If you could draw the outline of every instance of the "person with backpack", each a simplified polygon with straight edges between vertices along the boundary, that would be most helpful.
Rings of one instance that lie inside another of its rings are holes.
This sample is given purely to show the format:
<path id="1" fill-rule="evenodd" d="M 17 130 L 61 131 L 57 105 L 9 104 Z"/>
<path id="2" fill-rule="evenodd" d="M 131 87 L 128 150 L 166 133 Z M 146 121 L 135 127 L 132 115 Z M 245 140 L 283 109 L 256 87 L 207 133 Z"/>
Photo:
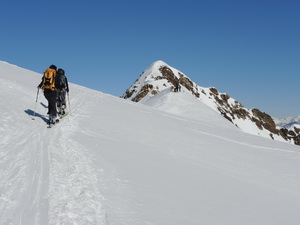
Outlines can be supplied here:
<path id="1" fill-rule="evenodd" d="M 65 75 L 65 71 L 63 69 L 59 68 L 57 72 L 56 81 L 56 85 L 55 85 L 57 92 L 57 101 L 58 115 L 61 117 L 65 115 L 66 113 L 65 108 L 66 110 L 66 92 L 69 93 L 69 87 L 68 83 L 67 78 Z"/>
<path id="2" fill-rule="evenodd" d="M 56 104 L 57 94 L 55 86 L 56 82 L 57 67 L 55 65 L 51 65 L 50 67 L 46 69 L 43 75 L 41 83 L 37 87 L 43 89 L 45 98 L 47 99 L 48 103 L 48 109 L 49 119 L 48 124 L 55 124 L 56 119 L 57 115 L 57 111 Z"/>

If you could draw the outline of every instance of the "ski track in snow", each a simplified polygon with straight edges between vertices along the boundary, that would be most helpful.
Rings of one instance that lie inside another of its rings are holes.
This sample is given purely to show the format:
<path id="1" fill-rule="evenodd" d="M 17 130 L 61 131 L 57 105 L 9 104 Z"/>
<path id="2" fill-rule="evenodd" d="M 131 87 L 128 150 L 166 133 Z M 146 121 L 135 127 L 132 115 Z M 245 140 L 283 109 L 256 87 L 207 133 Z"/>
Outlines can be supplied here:
<path id="1" fill-rule="evenodd" d="M 206 135 L 214 137 L 220 139 L 230 142 L 245 146 L 252 147 L 260 149 L 268 150 L 279 151 L 286 152 L 290 152 L 294 153 L 296 151 L 290 150 L 289 150 L 278 148 L 262 146 L 250 144 L 244 142 L 238 141 L 228 138 L 223 137 L 221 136 L 206 132 L 201 131 L 194 129 L 188 128 L 189 130 Z"/>
<path id="2" fill-rule="evenodd" d="M 91 159 L 87 154 L 84 148 L 75 140 L 71 138 L 74 131 L 78 130 L 76 116 L 65 117 L 62 121 L 51 129 L 47 129 L 41 114 L 31 121 L 32 115 L 29 117 L 25 114 L 23 109 L 28 108 L 28 104 L 24 103 L 20 103 L 20 109 L 14 110 L 12 103 L 8 103 L 1 112 L 3 125 L 0 129 L 0 145 L 1 149 L 0 154 L 0 203 L 0 224 L 44 225 L 49 224 L 98 224 L 102 225 L 107 224 L 106 219 L 106 215 L 102 207 L 103 199 L 99 190 L 97 175 L 93 168 Z M 44 106 L 46 102 L 41 92 L 39 96 L 42 104 L 38 104 L 37 112 L 46 113 Z M 0 91 L 0 97 L 4 98 L 3 94 L 9 91 L 12 85 L 8 82 L 4 89 L 9 89 Z M 12 124 L 24 124 L 26 120 L 26 125 L 21 128 Z M 79 102 L 76 108 L 80 108 L 83 105 Z"/>
<path id="3" fill-rule="evenodd" d="M 98 188 L 98 181 L 96 173 L 93 168 L 91 159 L 89 157 L 82 146 L 72 139 L 73 130 L 78 130 L 77 123 L 77 116 L 72 116 L 72 115 L 63 119 L 62 123 L 50 129 L 51 132 L 57 141 L 50 149 L 51 160 L 50 167 L 50 188 L 49 193 L 50 195 L 49 224 L 105 224 L 106 216 L 103 212 L 102 205 L 101 203 L 103 199 Z M 82 105 L 78 103 L 77 108 Z M 83 107 L 81 110 L 85 110 Z"/>

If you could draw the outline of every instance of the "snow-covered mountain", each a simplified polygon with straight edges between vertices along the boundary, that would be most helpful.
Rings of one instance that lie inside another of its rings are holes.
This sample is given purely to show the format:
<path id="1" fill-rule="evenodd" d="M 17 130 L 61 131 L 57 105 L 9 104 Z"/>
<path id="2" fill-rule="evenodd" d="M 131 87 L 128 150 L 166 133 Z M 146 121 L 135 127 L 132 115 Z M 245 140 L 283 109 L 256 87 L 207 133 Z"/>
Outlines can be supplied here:
<path id="1" fill-rule="evenodd" d="M 202 103 L 207 105 L 245 132 L 276 140 L 283 141 L 300 145 L 300 130 L 291 126 L 289 129 L 278 128 L 270 115 L 255 108 L 253 109 L 247 109 L 240 103 L 225 93 L 220 93 L 215 87 L 206 88 L 199 86 L 191 80 L 182 72 L 170 66 L 162 61 L 157 61 L 144 71 L 140 77 L 135 82 L 121 97 L 125 99 L 129 99 L 136 102 L 140 102 L 149 105 L 154 105 L 160 108 L 164 108 L 162 101 L 165 95 L 174 90 L 177 86 L 181 87 L 181 91 L 189 94 Z M 182 102 L 181 96 L 178 94 L 178 101 Z M 202 117 L 202 114 L 197 114 L 194 118 Z M 158 100 L 158 104 L 154 102 Z"/>
<path id="2" fill-rule="evenodd" d="M 295 116 L 291 117 L 287 117 L 282 119 L 274 118 L 275 124 L 280 127 L 288 129 L 293 129 L 295 127 L 299 129 L 300 129 L 300 116 Z"/>
<path id="3" fill-rule="evenodd" d="M 70 83 L 70 96 L 71 114 L 51 129 L 46 128 L 47 103 L 41 92 L 36 105 L 37 88 L 42 75 L 4 62 L 0 63 L 0 225 L 56 225 L 60 224 L 97 225 L 191 225 L 207 224 L 212 225 L 268 225 L 273 224 L 298 225 L 300 220 L 299 210 L 300 206 L 300 161 L 299 146 L 270 140 L 242 132 L 220 116 L 217 112 L 186 92 L 177 93 L 169 92 L 164 94 L 160 100 L 150 99 L 148 103 L 158 107 L 164 107 L 165 111 L 112 96 Z"/>

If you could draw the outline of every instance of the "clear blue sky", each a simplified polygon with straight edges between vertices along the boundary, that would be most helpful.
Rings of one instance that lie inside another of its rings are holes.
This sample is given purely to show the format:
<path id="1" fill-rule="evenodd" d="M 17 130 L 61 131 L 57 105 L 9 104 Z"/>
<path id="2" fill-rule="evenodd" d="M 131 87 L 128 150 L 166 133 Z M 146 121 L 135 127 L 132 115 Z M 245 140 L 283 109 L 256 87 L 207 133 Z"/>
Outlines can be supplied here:
<path id="1" fill-rule="evenodd" d="M 1 2 L 1 12 L 0 59 L 40 73 L 51 64 L 64 68 L 71 82 L 117 96 L 122 95 L 147 67 L 157 60 L 162 60 L 183 72 L 199 85 L 203 87 L 213 86 L 241 102 L 247 108 L 255 107 L 276 117 L 300 115 L 299 89 L 300 83 L 300 1 L 284 0 L 280 1 L 272 0 L 141 0 L 75 0 L 18 0 Z"/>

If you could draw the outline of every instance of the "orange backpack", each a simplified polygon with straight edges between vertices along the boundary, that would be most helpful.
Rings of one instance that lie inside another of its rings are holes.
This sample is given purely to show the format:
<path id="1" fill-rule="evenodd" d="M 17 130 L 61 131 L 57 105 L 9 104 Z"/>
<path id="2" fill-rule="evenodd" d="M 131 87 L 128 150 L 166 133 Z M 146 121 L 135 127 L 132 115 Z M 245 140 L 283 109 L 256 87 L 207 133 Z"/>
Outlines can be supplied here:
<path id="1" fill-rule="evenodd" d="M 54 69 L 49 68 L 45 70 L 43 78 L 42 88 L 45 89 L 49 89 L 53 91 L 55 90 L 55 82 L 56 70 Z"/>

